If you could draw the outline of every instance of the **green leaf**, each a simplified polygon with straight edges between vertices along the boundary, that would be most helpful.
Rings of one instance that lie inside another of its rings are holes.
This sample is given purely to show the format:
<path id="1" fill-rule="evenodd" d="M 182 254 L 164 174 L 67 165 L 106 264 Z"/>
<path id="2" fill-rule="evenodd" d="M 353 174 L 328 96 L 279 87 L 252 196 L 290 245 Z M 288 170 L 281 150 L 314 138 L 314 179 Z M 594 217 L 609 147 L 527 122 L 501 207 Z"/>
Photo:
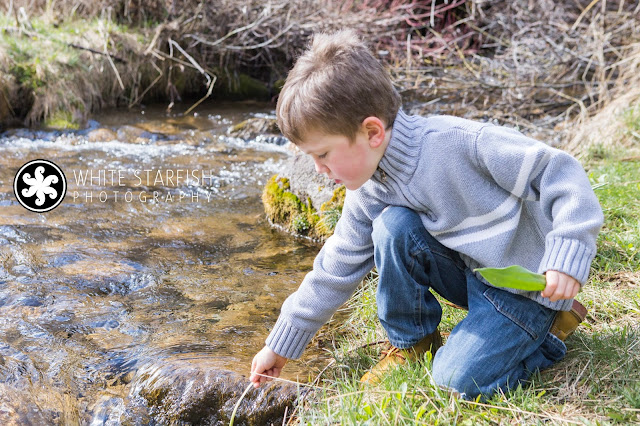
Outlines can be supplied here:
<path id="1" fill-rule="evenodd" d="M 513 265 L 505 268 L 479 268 L 474 270 L 474 272 L 479 272 L 483 278 L 487 280 L 491 284 L 497 287 L 506 287 L 516 289 L 531 291 L 541 291 L 545 289 L 546 283 L 546 279 L 544 275 L 535 273 L 519 265 Z"/>

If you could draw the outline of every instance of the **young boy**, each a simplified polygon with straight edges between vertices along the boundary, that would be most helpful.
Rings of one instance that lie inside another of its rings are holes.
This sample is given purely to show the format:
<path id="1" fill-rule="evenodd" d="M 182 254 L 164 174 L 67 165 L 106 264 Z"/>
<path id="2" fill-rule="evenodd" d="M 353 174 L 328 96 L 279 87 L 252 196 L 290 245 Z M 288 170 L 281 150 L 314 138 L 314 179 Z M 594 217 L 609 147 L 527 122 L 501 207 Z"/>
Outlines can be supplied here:
<path id="1" fill-rule="evenodd" d="M 383 359 L 361 380 L 375 384 L 391 367 L 430 351 L 434 354 L 432 376 L 437 384 L 468 398 L 505 391 L 564 357 L 567 348 L 562 340 L 576 328 L 587 312 L 573 299 L 585 283 L 596 251 L 596 237 L 603 222 L 602 210 L 581 165 L 569 155 L 507 128 L 448 116 L 423 117 L 406 115 L 400 108 L 400 99 L 383 67 L 351 31 L 344 31 L 329 35 L 316 35 L 311 47 L 292 68 L 277 102 L 277 122 L 284 135 L 315 160 L 316 170 L 348 188 L 341 217 L 332 236 L 327 240 L 298 290 L 284 302 L 280 315 L 262 350 L 253 359 L 250 379 L 256 387 L 271 377 L 278 377 L 288 358 L 298 358 L 315 333 L 349 297 L 375 264 L 379 274 L 377 294 L 378 315 L 392 346 Z M 546 275 L 547 287 L 542 293 L 492 287 L 473 270 L 479 267 L 504 267 L 517 264 Z M 457 305 L 468 308 L 468 315 L 453 329 L 444 347 L 437 328 L 443 311 L 430 289 Z"/>

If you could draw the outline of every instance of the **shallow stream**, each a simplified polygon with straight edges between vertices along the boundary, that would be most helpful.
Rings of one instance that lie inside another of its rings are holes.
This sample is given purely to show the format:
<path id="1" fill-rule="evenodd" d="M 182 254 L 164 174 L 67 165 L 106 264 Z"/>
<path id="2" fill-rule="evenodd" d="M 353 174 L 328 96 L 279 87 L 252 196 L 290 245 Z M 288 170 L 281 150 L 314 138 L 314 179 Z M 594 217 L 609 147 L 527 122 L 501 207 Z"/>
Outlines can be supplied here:
<path id="1" fill-rule="evenodd" d="M 318 246 L 273 230 L 265 220 L 260 199 L 262 187 L 288 154 L 286 146 L 231 138 L 226 135 L 228 127 L 248 117 L 271 113 L 269 105 L 236 105 L 202 107 L 196 116 L 167 115 L 161 108 L 134 112 L 110 112 L 95 118 L 91 125 L 112 130 L 118 138 L 105 142 L 89 142 L 86 134 L 14 131 L 0 138 L 0 418 L 19 420 L 40 419 L 33 411 L 61 423 L 103 423 L 105 406 L 126 396 L 134 372 L 184 360 L 202 359 L 209 366 L 248 375 L 251 358 L 260 347 L 278 315 L 281 303 L 309 271 Z M 25 163 L 36 158 L 51 160 L 64 171 L 68 185 L 66 197 L 58 207 L 47 213 L 31 213 L 17 203 L 12 186 L 16 171 Z M 285 378 L 306 377 L 314 365 L 323 363 L 319 352 L 310 351 L 300 363 L 288 365 Z"/>

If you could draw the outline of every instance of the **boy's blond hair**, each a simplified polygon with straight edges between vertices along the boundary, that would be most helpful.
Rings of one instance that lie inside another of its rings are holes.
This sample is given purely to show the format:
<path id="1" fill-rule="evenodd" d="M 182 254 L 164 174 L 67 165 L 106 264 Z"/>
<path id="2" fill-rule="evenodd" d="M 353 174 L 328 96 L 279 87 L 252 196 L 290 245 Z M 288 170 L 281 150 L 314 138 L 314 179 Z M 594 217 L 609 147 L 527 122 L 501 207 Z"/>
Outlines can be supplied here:
<path id="1" fill-rule="evenodd" d="M 369 116 L 375 116 L 385 122 L 387 126 L 391 126 L 401 105 L 400 96 L 394 88 L 388 74 L 379 61 L 375 59 L 366 46 L 352 30 L 344 30 L 331 34 L 319 34 L 314 36 L 311 46 L 298 60 L 289 74 L 279 97 L 276 108 L 278 125 L 284 136 L 296 144 L 301 143 L 308 131 L 319 131 L 323 133 L 344 135 L 353 141 L 363 120 Z"/>

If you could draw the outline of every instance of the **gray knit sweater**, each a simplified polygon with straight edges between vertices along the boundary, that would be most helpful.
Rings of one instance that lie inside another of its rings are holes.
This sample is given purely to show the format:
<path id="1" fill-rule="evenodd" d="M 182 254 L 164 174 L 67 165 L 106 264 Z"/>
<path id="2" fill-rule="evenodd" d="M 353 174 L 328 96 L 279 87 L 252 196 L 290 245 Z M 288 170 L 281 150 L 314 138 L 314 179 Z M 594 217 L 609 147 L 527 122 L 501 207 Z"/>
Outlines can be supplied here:
<path id="1" fill-rule="evenodd" d="M 265 343 L 276 353 L 287 358 L 298 358 L 315 333 L 352 294 L 363 278 L 373 268 L 372 222 L 387 205 L 405 206 L 418 212 L 427 231 L 444 245 L 458 251 L 468 267 L 503 267 L 516 264 L 541 273 L 551 269 L 566 273 L 585 284 L 596 249 L 596 238 L 603 221 L 603 214 L 582 166 L 569 154 L 527 137 L 512 129 L 448 116 L 421 117 L 408 116 L 400 110 L 394 123 L 389 144 L 373 177 L 356 191 L 347 191 L 343 212 L 333 235 L 325 243 L 299 288 L 283 304 L 279 318 Z M 553 302 L 537 293 L 510 289 L 554 310 L 570 310 L 572 300 Z"/>

